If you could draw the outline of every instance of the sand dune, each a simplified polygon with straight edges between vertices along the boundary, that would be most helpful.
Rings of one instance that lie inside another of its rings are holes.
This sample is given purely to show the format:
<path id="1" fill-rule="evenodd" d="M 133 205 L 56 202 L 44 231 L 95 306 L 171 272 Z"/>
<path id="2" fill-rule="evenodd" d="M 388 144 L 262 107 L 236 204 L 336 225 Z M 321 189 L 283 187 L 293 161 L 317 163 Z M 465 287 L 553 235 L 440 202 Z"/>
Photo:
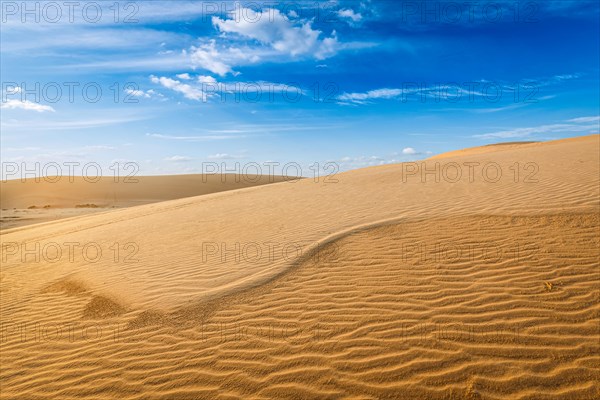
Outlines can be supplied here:
<path id="1" fill-rule="evenodd" d="M 81 177 L 46 177 L 8 180 L 0 185 L 0 198 L 2 206 L 2 217 L 0 221 L 0 230 L 103 211 L 113 208 L 127 207 L 207 194 L 283 181 L 292 179 L 275 175 L 244 175 L 240 174 L 206 175 L 196 174 L 194 175 L 179 175 L 118 177 L 85 178 Z"/>
<path id="2" fill-rule="evenodd" d="M 489 399 L 594 399 L 599 397 L 600 333 L 599 217 L 600 137 L 596 136 L 451 153 L 437 159 L 356 170 L 336 176 L 336 184 L 301 180 L 160 202 L 0 232 L 3 262 L 0 284 L 2 332 L 2 398 L 137 398 L 198 399 L 232 398 Z"/>

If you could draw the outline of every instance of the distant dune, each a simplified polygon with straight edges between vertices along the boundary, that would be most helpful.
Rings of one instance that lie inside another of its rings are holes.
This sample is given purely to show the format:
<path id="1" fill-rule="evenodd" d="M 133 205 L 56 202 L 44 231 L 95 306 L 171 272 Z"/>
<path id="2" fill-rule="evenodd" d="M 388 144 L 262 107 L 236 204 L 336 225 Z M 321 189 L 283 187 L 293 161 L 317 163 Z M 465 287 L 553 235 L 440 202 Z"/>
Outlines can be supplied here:
<path id="1" fill-rule="evenodd" d="M 115 206 L 120 207 L 137 205 L 200 195 L 284 181 L 284 177 L 266 175 L 262 176 L 224 175 L 172 175 L 131 177 L 136 182 L 129 182 L 122 178 L 115 182 L 113 177 L 102 177 L 97 183 L 80 177 L 62 177 L 56 182 L 52 182 L 53 178 L 41 178 L 37 181 L 33 178 L 28 178 L 23 182 L 19 179 L 13 179 L 2 183 L 1 188 L 2 208 L 26 208 L 33 205 L 40 207 L 47 205 L 54 207 L 74 207 L 79 204 L 93 203 L 103 207 Z"/>
<path id="2" fill-rule="evenodd" d="M 0 201 L 2 208 L 2 217 L 0 223 L 0 229 L 5 229 L 97 212 L 105 211 L 110 208 L 128 207 L 243 188 L 284 181 L 292 178 L 272 175 L 244 175 L 240 174 L 208 175 L 194 174 L 196 175 L 168 175 L 158 176 L 120 177 L 117 181 L 112 177 L 102 177 L 97 181 L 80 177 L 41 178 L 13 179 L 0 184 Z"/>
<path id="3" fill-rule="evenodd" d="M 201 195 L 171 176 L 172 191 L 157 192 L 145 186 L 118 189 L 119 197 L 100 188 L 95 195 L 53 192 L 50 197 L 58 204 L 160 202 L 1 231 L 3 267 L 0 281 L 2 333 L 2 398 L 44 398 L 285 399 L 599 399 L 600 331 L 600 282 L 598 249 L 600 245 L 600 135 L 549 142 L 491 146 L 452 152 L 424 161 L 366 168 L 337 175 L 335 184 L 309 179 Z M 32 186 L 30 193 L 11 200 L 11 206 L 44 205 L 49 199 Z"/>

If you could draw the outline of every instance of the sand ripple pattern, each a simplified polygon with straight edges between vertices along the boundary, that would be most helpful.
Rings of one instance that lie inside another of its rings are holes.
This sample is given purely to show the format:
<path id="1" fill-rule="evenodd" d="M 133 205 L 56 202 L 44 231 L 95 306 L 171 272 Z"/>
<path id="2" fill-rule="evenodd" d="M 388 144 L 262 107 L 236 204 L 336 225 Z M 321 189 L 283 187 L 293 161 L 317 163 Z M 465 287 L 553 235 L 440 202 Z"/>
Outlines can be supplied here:
<path id="1" fill-rule="evenodd" d="M 268 283 L 204 304 L 185 306 L 173 312 L 127 310 L 117 303 L 89 293 L 87 288 L 73 280 L 54 282 L 29 302 L 28 321 L 40 322 L 39 338 L 32 327 L 24 327 L 20 336 L 14 328 L 6 329 L 2 349 L 2 398 L 162 398 L 166 399 L 269 398 L 453 399 L 458 398 L 504 399 L 596 399 L 599 393 L 598 366 L 600 361 L 598 248 L 600 223 L 596 214 L 558 214 L 539 216 L 491 216 L 412 220 L 351 233 L 327 244 L 288 271 Z M 43 330 L 53 326 L 73 325 L 72 337 Z M 79 331 L 86 328 L 90 332 L 85 340 Z"/>
<path id="2" fill-rule="evenodd" d="M 527 145 L 479 154 L 463 152 L 429 162 L 496 164 L 505 172 L 497 182 L 470 180 L 467 173 L 457 182 L 405 179 L 405 165 L 381 166 L 340 174 L 335 185 L 304 180 L 162 202 L 0 232 L 0 241 L 29 248 L 56 243 L 95 243 L 108 253 L 93 264 L 80 255 L 54 262 L 3 254 L 0 275 L 0 398 L 7 399 L 423 399 L 600 399 L 600 221 L 600 135 Z M 303 252 L 298 258 L 264 257 L 254 261 L 232 257 L 203 259 L 205 242 L 228 246 L 252 243 L 298 244 Z M 110 247 L 133 242 L 139 247 L 134 264 L 113 259 Z M 537 165 L 536 182 L 527 182 L 511 173 L 514 166 Z"/>

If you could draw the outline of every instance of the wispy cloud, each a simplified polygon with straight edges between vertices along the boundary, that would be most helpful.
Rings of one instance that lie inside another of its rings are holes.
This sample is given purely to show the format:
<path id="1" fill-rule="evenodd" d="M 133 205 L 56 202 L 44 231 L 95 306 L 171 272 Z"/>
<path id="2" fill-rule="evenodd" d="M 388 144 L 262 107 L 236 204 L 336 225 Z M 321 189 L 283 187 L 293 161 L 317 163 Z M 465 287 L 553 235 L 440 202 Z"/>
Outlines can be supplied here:
<path id="1" fill-rule="evenodd" d="M 58 64 L 52 68 L 67 70 L 78 70 L 82 69 L 91 70 L 114 70 L 147 71 L 151 72 L 160 71 L 177 71 L 190 66 L 189 56 L 187 52 L 176 51 L 176 52 L 149 54 L 137 54 L 129 56 L 108 57 L 104 59 L 83 62 L 79 62 Z"/>
<path id="2" fill-rule="evenodd" d="M 209 135 L 187 136 L 180 136 L 168 135 L 152 133 L 148 133 L 147 136 L 150 137 L 160 139 L 179 141 L 189 141 L 187 142 L 203 141 L 226 140 L 243 138 L 247 136 L 241 135 Z"/>
<path id="3" fill-rule="evenodd" d="M 384 88 L 380 89 L 371 90 L 366 92 L 344 93 L 337 97 L 338 100 L 343 103 L 364 104 L 368 103 L 368 100 L 383 99 L 391 99 L 400 97 L 406 91 L 402 89 L 392 88 Z"/>
<path id="4" fill-rule="evenodd" d="M 245 158 L 245 155 L 237 154 L 222 153 L 218 153 L 216 154 L 212 154 L 207 157 L 209 159 L 223 160 L 228 159 L 238 159 Z"/>
<path id="5" fill-rule="evenodd" d="M 372 100 L 389 99 L 395 99 L 405 102 L 409 100 L 409 96 L 413 96 L 418 101 L 424 102 L 427 99 L 443 100 L 448 99 L 455 101 L 464 98 L 471 102 L 473 98 L 486 96 L 486 94 L 480 90 L 475 89 L 476 86 L 466 87 L 456 84 L 440 84 L 429 86 L 422 83 L 411 82 L 406 84 L 401 88 L 385 88 L 370 90 L 366 92 L 343 93 L 336 98 L 341 105 L 347 104 L 362 105 L 371 103 Z"/>
<path id="6" fill-rule="evenodd" d="M 193 159 L 193 158 L 186 156 L 179 155 L 175 155 L 173 156 L 164 158 L 164 161 L 175 162 L 185 162 L 192 161 Z"/>
<path id="7" fill-rule="evenodd" d="M 89 145 L 87 146 L 83 146 L 81 149 L 85 151 L 102 151 L 115 150 L 115 148 L 114 146 L 102 145 Z"/>
<path id="8" fill-rule="evenodd" d="M 472 110 L 481 113 L 502 111 L 514 108 L 518 108 L 542 100 L 547 100 L 555 97 L 555 95 L 548 95 L 536 97 L 540 89 L 551 86 L 558 86 L 567 81 L 581 78 L 584 74 L 579 73 L 556 75 L 548 78 L 530 79 L 525 79 L 517 83 L 498 81 L 481 80 L 470 82 L 442 84 L 438 83 L 431 85 L 421 82 L 404 82 L 401 88 L 381 88 L 360 92 L 343 93 L 337 96 L 338 103 L 344 105 L 361 105 L 370 104 L 376 100 L 399 100 L 404 102 L 413 99 L 423 102 L 430 98 L 437 101 L 444 100 L 455 102 L 461 100 L 472 103 L 476 99 L 482 99 L 486 102 L 493 103 L 498 103 L 503 96 L 515 100 L 515 93 L 520 93 L 518 98 L 519 102 L 510 105 L 484 109 Z"/>
<path id="9" fill-rule="evenodd" d="M 485 114 L 486 113 L 494 113 L 499 112 L 516 109 L 524 107 L 533 103 L 528 103 L 522 102 L 520 103 L 512 103 L 508 105 L 500 107 L 482 108 L 469 109 L 466 111 L 471 111 L 475 113 Z"/>
<path id="10" fill-rule="evenodd" d="M 476 138 L 489 139 L 522 138 L 531 136 L 537 134 L 566 133 L 573 133 L 590 132 L 594 130 L 598 131 L 598 124 L 591 124 L 591 122 L 598 121 L 598 117 L 583 117 L 571 119 L 566 121 L 571 123 L 565 123 L 549 124 L 531 127 L 521 127 L 472 136 Z"/>
<path id="11" fill-rule="evenodd" d="M 330 130 L 334 128 L 339 128 L 339 126 L 334 124 L 326 125 L 313 125 L 291 124 L 274 123 L 270 124 L 261 124 L 257 125 L 249 124 L 239 124 L 234 128 L 212 129 L 204 129 L 201 134 L 195 135 L 177 135 L 157 133 L 146 133 L 146 137 L 158 139 L 178 141 L 197 142 L 208 141 L 229 140 L 251 138 L 267 135 L 275 135 L 279 133 L 294 131 L 300 132 L 303 131 L 326 130 Z"/>
<path id="12" fill-rule="evenodd" d="M 188 73 L 176 75 L 176 77 L 184 77 L 185 82 L 167 77 L 150 76 L 151 83 L 158 84 L 167 89 L 180 93 L 187 99 L 206 102 L 211 98 L 217 97 L 226 98 L 228 94 L 240 94 L 245 98 L 250 98 L 253 103 L 262 100 L 273 102 L 277 97 L 288 96 L 293 97 L 306 95 L 306 91 L 299 87 L 275 82 L 261 81 L 250 82 L 234 81 L 220 82 L 212 76 L 206 75 L 200 75 L 196 77 Z M 144 95 L 149 92 L 139 94 Z M 249 95 L 250 93 L 259 95 Z"/>
<path id="13" fill-rule="evenodd" d="M 66 130 L 89 129 L 114 125 L 121 125 L 127 123 L 144 120 L 151 117 L 147 115 L 129 115 L 129 116 L 97 118 L 88 118 L 66 119 L 55 120 L 47 118 L 41 119 L 30 119 L 26 120 L 18 119 L 3 119 L 1 125 L 3 129 L 19 131 L 47 131 Z"/>
<path id="14" fill-rule="evenodd" d="M 370 155 L 372 156 L 347 156 L 334 161 L 334 162 L 338 164 L 341 170 L 348 170 L 373 166 L 398 163 L 404 162 L 416 159 L 419 156 L 425 154 L 432 154 L 432 151 L 418 151 L 414 148 L 410 147 L 405 147 L 400 151 L 391 153 L 384 156 Z"/>
<path id="15" fill-rule="evenodd" d="M 596 122 L 600 122 L 600 116 L 589 116 L 587 117 L 581 117 L 568 120 L 566 121 L 568 122 L 581 123 Z"/>

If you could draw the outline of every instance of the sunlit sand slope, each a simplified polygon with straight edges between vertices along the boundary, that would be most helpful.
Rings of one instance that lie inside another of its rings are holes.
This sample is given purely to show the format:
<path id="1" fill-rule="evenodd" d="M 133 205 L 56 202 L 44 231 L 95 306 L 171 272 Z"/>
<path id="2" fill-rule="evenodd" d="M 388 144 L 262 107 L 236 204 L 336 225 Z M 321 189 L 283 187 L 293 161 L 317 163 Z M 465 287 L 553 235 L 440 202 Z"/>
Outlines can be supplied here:
<path id="1" fill-rule="evenodd" d="M 521 142 L 507 142 L 469 148 L 462 149 L 439 154 L 431 157 L 428 159 L 432 160 L 451 157 L 464 156 L 481 155 L 487 153 L 502 151 L 509 151 L 513 150 L 517 147 L 521 147 L 527 145 L 539 145 L 541 142 L 527 141 L 523 141 Z"/>
<path id="2" fill-rule="evenodd" d="M 8 398 L 270 398 L 486 398 L 595 399 L 600 395 L 598 366 L 600 362 L 599 187 L 599 136 L 591 136 L 416 163 L 369 168 L 338 175 L 335 182 L 305 180 L 163 202 L 2 232 L 3 264 L 0 284 L 2 308 L 2 396 Z M 71 257 L 65 256 L 66 243 L 77 243 Z"/>

